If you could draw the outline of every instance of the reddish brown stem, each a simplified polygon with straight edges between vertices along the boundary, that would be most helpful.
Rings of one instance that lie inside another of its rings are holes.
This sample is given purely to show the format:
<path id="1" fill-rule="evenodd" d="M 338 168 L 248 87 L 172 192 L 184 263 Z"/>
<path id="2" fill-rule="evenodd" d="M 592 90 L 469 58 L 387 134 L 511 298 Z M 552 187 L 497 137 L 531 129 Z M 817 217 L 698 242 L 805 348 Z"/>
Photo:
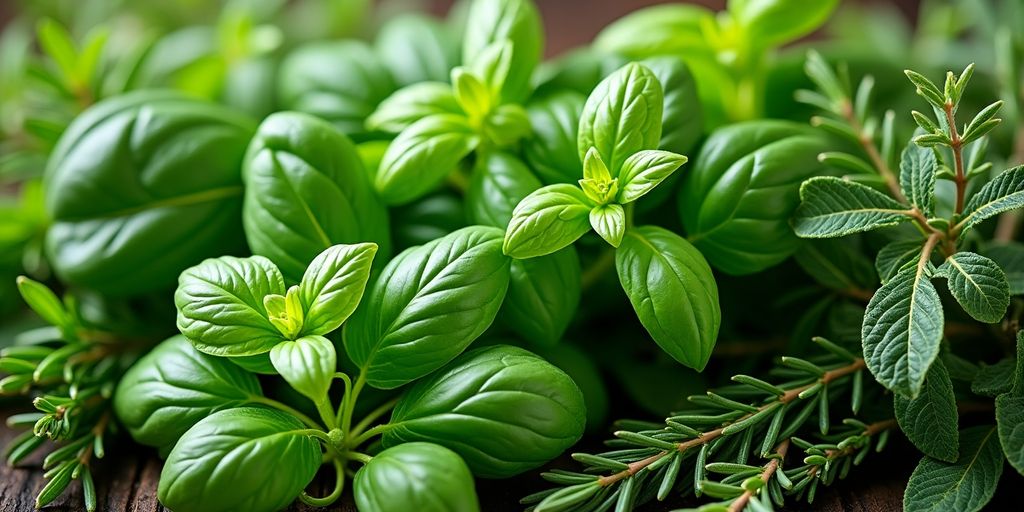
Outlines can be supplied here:
<path id="1" fill-rule="evenodd" d="M 953 109 L 953 103 L 947 102 L 944 107 L 947 123 L 949 125 L 951 142 L 950 146 L 952 150 L 954 158 L 955 170 L 954 181 L 956 185 L 956 196 L 955 215 L 961 214 L 963 210 L 967 180 L 964 168 L 962 149 L 963 144 L 955 124 Z"/>

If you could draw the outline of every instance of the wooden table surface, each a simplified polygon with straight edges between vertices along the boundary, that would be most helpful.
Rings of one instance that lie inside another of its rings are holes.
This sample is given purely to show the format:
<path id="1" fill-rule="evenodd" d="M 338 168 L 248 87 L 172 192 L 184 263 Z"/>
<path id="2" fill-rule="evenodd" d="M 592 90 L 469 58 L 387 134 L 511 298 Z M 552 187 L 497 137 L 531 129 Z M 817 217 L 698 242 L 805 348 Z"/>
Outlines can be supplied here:
<path id="1" fill-rule="evenodd" d="M 108 446 L 107 456 L 94 469 L 98 500 L 98 510 L 105 512 L 161 512 L 166 510 L 156 501 L 156 490 L 162 463 L 151 449 L 134 445 L 126 436 L 112 446 Z M 858 478 L 852 477 L 821 494 L 812 508 L 801 503 L 792 510 L 818 510 L 832 512 L 891 512 L 901 509 L 903 488 L 913 465 L 899 464 L 892 468 L 891 459 L 883 455 L 866 461 L 862 471 L 853 472 Z M 37 453 L 17 467 L 0 465 L 0 512 L 29 512 L 34 510 L 34 498 L 45 483 L 40 468 L 43 453 Z M 522 511 L 519 498 L 546 487 L 535 471 L 510 480 L 496 481 L 478 481 L 478 491 L 484 512 Z M 43 510 L 55 512 L 79 512 L 84 510 L 79 483 L 74 482 L 68 492 Z M 346 499 L 328 509 L 318 509 L 299 504 L 289 507 L 288 512 L 336 511 L 355 512 L 350 493 L 346 493 Z M 680 501 L 671 503 L 654 503 L 639 510 L 645 511 L 669 510 L 693 504 Z M 333 482 L 317 481 L 308 489 L 314 494 L 326 495 Z M 18 433 L 0 425 L 0 446 L 4 446 Z M 561 460 L 559 464 L 571 468 L 572 460 Z M 0 417 L 4 418 L 11 412 L 0 409 Z"/>

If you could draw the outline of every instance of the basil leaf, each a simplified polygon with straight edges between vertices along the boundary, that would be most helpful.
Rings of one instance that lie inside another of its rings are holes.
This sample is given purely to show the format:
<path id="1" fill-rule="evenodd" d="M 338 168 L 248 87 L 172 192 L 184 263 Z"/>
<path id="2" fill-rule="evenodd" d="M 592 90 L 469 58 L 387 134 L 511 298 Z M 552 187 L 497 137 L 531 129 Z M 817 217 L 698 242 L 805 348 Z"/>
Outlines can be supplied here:
<path id="1" fill-rule="evenodd" d="M 753 121 L 726 126 L 712 133 L 694 159 L 695 165 L 686 171 L 679 199 L 680 215 L 689 239 L 717 269 L 732 275 L 744 275 L 760 271 L 784 261 L 799 247 L 800 239 L 793 233 L 790 220 L 799 203 L 800 184 L 807 178 L 827 173 L 815 155 L 830 148 L 829 144 L 808 127 L 781 121 Z"/>
<path id="2" fill-rule="evenodd" d="M 449 114 L 439 114 L 420 119 L 401 132 L 387 149 L 375 178 L 375 188 L 384 201 L 392 205 L 407 203 L 425 194 L 437 186 L 455 169 L 459 162 L 475 148 L 479 142 L 474 130 L 463 116 Z"/>
<path id="3" fill-rule="evenodd" d="M 583 95 L 583 100 L 602 79 L 629 62 L 628 59 L 616 53 L 597 51 L 591 47 L 582 47 L 570 51 L 560 56 L 542 63 L 538 69 L 534 80 L 537 85 L 534 96 L 539 98 L 550 97 L 566 92 L 575 92 Z M 581 101 L 581 108 L 577 110 L 577 116 L 582 107 Z M 577 130 L 574 124 L 573 131 Z"/>
<path id="4" fill-rule="evenodd" d="M 303 424 L 290 415 L 274 410 L 244 407 L 219 411 L 201 420 L 184 434 L 171 452 L 162 471 L 158 488 L 158 500 L 169 509 L 202 512 L 225 512 L 237 510 L 266 511 L 280 510 L 293 501 L 312 480 L 321 464 L 322 455 L 319 443 L 303 431 Z"/>
<path id="5" fill-rule="evenodd" d="M 591 211 L 589 217 L 591 225 L 597 234 L 614 247 L 619 247 L 626 229 L 626 222 L 625 211 L 621 205 L 614 203 L 595 206 Z"/>
<path id="6" fill-rule="evenodd" d="M 640 9 L 620 18 L 603 29 L 594 40 L 593 46 L 599 50 L 614 53 L 619 53 L 631 58 L 644 58 L 656 55 L 691 55 L 712 52 L 705 34 L 703 27 L 715 22 L 713 12 L 702 6 L 678 4 L 665 4 Z"/>
<path id="7" fill-rule="evenodd" d="M 309 43 L 293 50 L 282 62 L 280 71 L 279 93 L 281 108 L 309 113 L 328 121 L 348 136 L 358 136 L 364 133 L 364 121 L 396 88 L 388 69 L 384 67 L 371 48 L 363 42 L 343 41 Z"/>
<path id="8" fill-rule="evenodd" d="M 987 183 L 976 193 L 972 196 L 963 210 L 968 213 L 960 220 L 961 233 L 964 233 L 992 216 L 1024 206 L 1024 165 L 1004 171 Z"/>
<path id="9" fill-rule="evenodd" d="M 593 206 L 591 201 L 578 187 L 566 184 L 555 184 L 538 189 L 521 201 L 514 210 L 506 232 L 503 249 L 508 256 L 519 259 L 530 258 L 552 253 L 571 244 L 590 230 L 589 215 Z"/>
<path id="10" fill-rule="evenodd" d="M 778 46 L 798 39 L 812 32 L 823 24 L 839 4 L 839 0 L 822 0 L 808 3 L 789 0 L 731 0 L 728 4 L 728 11 L 733 19 L 739 26 L 747 41 L 767 46 Z"/>
<path id="11" fill-rule="evenodd" d="M 472 67 L 486 48 L 493 43 L 508 40 L 512 43 L 513 51 L 507 78 L 502 86 L 502 97 L 505 102 L 519 103 L 529 95 L 531 77 L 542 56 L 544 41 L 544 35 L 539 15 L 535 6 L 530 0 L 474 0 L 470 6 L 463 43 L 462 63 Z"/>
<path id="12" fill-rule="evenodd" d="M 924 382 L 921 394 L 914 398 L 907 398 L 900 395 L 894 396 L 894 409 L 900 428 L 914 445 L 926 455 L 939 460 L 952 463 L 958 459 L 958 415 L 952 383 L 948 373 L 941 361 L 936 361 L 930 368 Z"/>
<path id="13" fill-rule="evenodd" d="M 402 14 L 392 18 L 383 25 L 377 35 L 374 45 L 375 50 L 384 66 L 388 69 L 400 87 L 431 81 L 443 82 L 448 80 L 450 70 L 457 65 L 460 57 L 457 37 L 445 25 L 430 17 L 417 14 Z"/>
<path id="14" fill-rule="evenodd" d="M 915 398 L 920 392 L 926 373 L 938 354 L 943 333 L 944 320 L 942 306 L 937 292 L 929 279 L 924 266 L 915 266 L 901 271 L 880 288 L 874 295 L 867 306 L 862 327 L 864 358 L 870 371 L 883 386 L 897 393 Z"/>
<path id="15" fill-rule="evenodd" d="M 649 193 L 687 161 L 687 157 L 667 151 L 653 150 L 645 150 L 635 153 L 626 159 L 620 172 L 620 191 L 618 197 L 618 201 L 623 204 L 629 203 Z"/>
<path id="16" fill-rule="evenodd" d="M 254 254 L 265 256 L 276 264 L 290 283 L 298 282 L 310 261 L 320 253 L 335 244 L 373 241 L 381 245 L 386 256 L 390 248 L 387 210 L 374 194 L 355 148 L 349 140 L 328 123 L 306 114 L 287 112 L 270 115 L 261 125 L 248 150 L 244 171 L 246 185 L 243 219 L 247 241 Z"/>
<path id="17" fill-rule="evenodd" d="M 911 143 L 902 153 L 900 164 L 900 183 L 902 192 L 910 201 L 911 205 L 917 208 L 927 217 L 933 216 L 934 212 L 935 186 L 937 162 L 933 150 Z"/>
<path id="18" fill-rule="evenodd" d="M 450 85 L 442 82 L 423 82 L 410 85 L 399 90 L 382 101 L 378 107 L 366 120 L 366 127 L 371 130 L 378 130 L 396 133 L 400 132 L 422 118 L 437 114 L 461 114 L 462 110 L 455 98 Z"/>
<path id="19" fill-rule="evenodd" d="M 1006 276 L 998 265 L 990 259 L 972 252 L 962 251 L 949 256 L 943 264 L 938 268 L 937 273 L 946 277 L 949 290 L 963 308 L 973 318 L 984 323 L 998 323 L 1005 315 L 1010 302 L 1009 286 Z"/>
<path id="20" fill-rule="evenodd" d="M 592 355 L 571 344 L 565 343 L 554 346 L 545 347 L 539 354 L 546 360 L 564 371 L 579 387 L 583 395 L 586 408 L 586 432 L 591 433 L 603 433 L 606 429 L 610 400 L 605 377 Z M 525 261 L 536 261 L 544 258 Z"/>
<path id="21" fill-rule="evenodd" d="M 270 353 L 270 358 L 275 369 L 294 389 L 310 399 L 317 404 L 328 398 L 327 394 L 337 369 L 337 356 L 332 342 L 322 336 L 313 335 L 300 338 L 294 341 L 285 341 L 273 347 Z"/>
<path id="22" fill-rule="evenodd" d="M 616 266 L 621 284 L 644 327 L 659 346 L 677 361 L 699 371 L 706 365 L 715 344 L 721 320 L 717 286 L 710 268 L 699 251 L 681 237 L 660 227 L 644 226 L 629 229 L 616 254 Z"/>
<path id="23" fill-rule="evenodd" d="M 209 259 L 184 271 L 181 275 L 174 298 L 177 309 L 177 327 L 201 352 L 221 356 L 247 356 L 267 352 L 284 338 L 268 318 L 263 297 L 273 294 L 282 295 L 286 293 L 283 278 L 272 262 L 260 256 L 245 258 L 224 256 L 216 259 Z"/>
<path id="24" fill-rule="evenodd" d="M 505 228 L 512 218 L 514 209 L 519 202 L 542 186 L 540 182 L 518 158 L 508 153 L 500 152 L 490 152 L 479 158 L 466 193 L 467 216 L 472 223 Z"/>
<path id="25" fill-rule="evenodd" d="M 645 59 L 640 63 L 650 69 L 661 85 L 664 93 L 661 138 L 658 144 L 658 149 L 680 154 L 689 153 L 703 136 L 704 128 L 703 108 L 698 95 L 697 86 L 692 73 L 682 58 L 674 56 L 664 56 Z"/>
<path id="26" fill-rule="evenodd" d="M 402 510 L 424 512 L 477 512 L 479 508 L 473 478 L 465 462 L 454 452 L 440 445 L 424 442 L 413 442 L 389 448 L 376 455 L 364 466 L 357 471 L 354 480 L 355 501 L 361 512 L 389 512 Z"/>
<path id="27" fill-rule="evenodd" d="M 356 308 L 363 295 L 370 274 L 372 262 L 377 250 L 376 244 L 363 243 L 363 244 L 332 246 L 314 258 L 306 270 L 299 285 L 300 300 L 304 310 L 302 333 L 306 335 L 325 335 L 340 327 Z"/>
<path id="28" fill-rule="evenodd" d="M 406 391 L 394 409 L 388 428 L 383 437 L 383 444 L 388 447 L 411 441 L 427 440 L 450 448 L 463 457 L 475 475 L 486 478 L 506 478 L 537 467 L 557 456 L 580 438 L 584 429 L 585 408 L 581 391 L 564 372 L 526 350 L 500 345 L 477 349 L 463 354 L 440 371 L 418 382 Z M 466 431 L 472 431 L 475 435 L 467 436 Z"/>
<path id="29" fill-rule="evenodd" d="M 167 339 L 137 361 L 122 377 L 113 398 L 113 407 L 118 419 L 137 443 L 157 448 L 162 456 L 166 456 L 184 433 L 200 420 L 219 410 L 243 406 L 253 397 L 262 395 L 259 383 L 255 377 L 225 359 L 204 354 L 197 350 L 181 335 Z"/>
<path id="30" fill-rule="evenodd" d="M 663 93 L 661 85 L 651 71 L 641 64 L 630 63 L 607 77 L 596 87 L 587 100 L 580 118 L 578 131 L 577 148 L 579 157 L 582 162 L 590 148 L 595 147 L 614 177 L 618 177 L 623 164 L 629 156 L 641 150 L 657 148 L 661 137 L 663 108 Z"/>
<path id="31" fill-rule="evenodd" d="M 575 183 L 582 175 L 582 165 L 577 150 L 577 135 L 580 115 L 586 100 L 585 96 L 576 92 L 563 91 L 532 101 L 526 106 L 533 132 L 532 136 L 523 142 L 523 156 L 545 184 L 564 183 Z"/>
<path id="32" fill-rule="evenodd" d="M 510 268 L 510 281 L 505 300 L 499 313 L 499 317 L 505 325 L 526 341 L 541 346 L 550 346 L 559 342 L 575 314 L 581 298 L 581 267 L 576 250 L 571 246 L 545 256 L 521 260 L 512 260 Z"/>
<path id="33" fill-rule="evenodd" d="M 432 372 L 457 356 L 493 322 L 508 286 L 510 261 L 501 253 L 501 229 L 476 226 L 465 228 L 422 246 L 409 249 L 395 257 L 384 269 L 372 286 L 369 294 L 344 327 L 345 348 L 349 356 L 365 375 L 367 383 L 381 389 L 395 388 Z"/>
<path id="34" fill-rule="evenodd" d="M 404 248 L 425 244 L 455 231 L 468 224 L 462 199 L 452 193 L 444 192 L 428 196 L 410 204 L 394 209 L 395 226 L 393 230 L 396 246 Z"/>
<path id="35" fill-rule="evenodd" d="M 46 234 L 46 248 L 55 273 L 67 284 L 93 289 L 108 295 L 135 295 L 171 287 L 180 271 L 208 256 L 239 252 L 244 246 L 239 223 L 242 191 L 240 173 L 243 151 L 254 128 L 251 121 L 223 107 L 165 92 L 135 92 L 100 102 L 75 119 L 65 131 L 50 156 L 44 179 L 45 205 L 52 222 Z"/>
<path id="36" fill-rule="evenodd" d="M 1003 468 L 1003 458 L 994 426 L 978 426 L 962 430 L 960 434 L 960 455 L 957 461 L 951 464 L 924 457 L 912 473 L 905 492 L 903 505 L 906 512 L 945 510 L 954 510 L 966 512 L 974 512 L 982 509 L 993 496 Z"/>

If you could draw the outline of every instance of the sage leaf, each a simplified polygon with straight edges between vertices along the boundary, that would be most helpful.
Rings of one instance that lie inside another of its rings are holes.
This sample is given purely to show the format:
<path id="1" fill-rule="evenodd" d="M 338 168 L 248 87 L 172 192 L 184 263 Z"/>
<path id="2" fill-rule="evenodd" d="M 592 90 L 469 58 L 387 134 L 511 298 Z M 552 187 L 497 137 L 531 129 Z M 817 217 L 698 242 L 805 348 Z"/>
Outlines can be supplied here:
<path id="1" fill-rule="evenodd" d="M 1011 358 L 1005 358 L 993 364 L 982 364 L 977 368 L 977 372 L 974 377 L 970 382 L 972 392 L 980 396 L 995 397 L 999 395 L 1010 391 L 1014 384 L 1014 373 L 1016 366 L 1015 361 Z"/>
<path id="2" fill-rule="evenodd" d="M 388 447 L 411 441 L 430 441 L 450 448 L 463 457 L 475 475 L 486 478 L 506 478 L 540 466 L 572 445 L 582 436 L 586 417 L 583 396 L 575 383 L 561 370 L 528 351 L 510 346 L 499 345 L 472 350 L 462 355 L 434 374 L 415 383 L 398 401 L 383 437 L 383 446 Z"/>
<path id="3" fill-rule="evenodd" d="M 447 114 L 438 114 L 418 120 L 401 132 L 389 146 L 384 155 L 374 181 L 375 188 L 383 200 L 390 205 L 404 204 L 424 195 L 439 185 L 456 167 L 459 162 L 475 148 L 479 141 L 467 119 L 461 115 Z"/>
<path id="4" fill-rule="evenodd" d="M 998 323 L 1005 315 L 1010 301 L 1009 284 L 1001 268 L 994 261 L 973 252 L 963 251 L 950 255 L 936 272 L 946 277 L 949 290 L 966 312 L 976 320 L 988 323 Z"/>
<path id="5" fill-rule="evenodd" d="M 273 294 L 282 295 L 286 293 L 283 277 L 275 265 L 264 257 L 236 258 L 229 255 L 214 259 L 209 259 L 181 273 L 174 299 L 177 310 L 177 327 L 201 352 L 221 356 L 247 356 L 267 352 L 284 338 L 268 318 L 263 298 Z"/>
<path id="6" fill-rule="evenodd" d="M 1009 287 L 1010 294 L 1015 296 L 1024 294 L 1024 245 L 1016 242 L 1005 243 L 1005 244 L 986 246 L 982 252 L 983 255 L 991 259 L 1005 272 Z"/>
<path id="7" fill-rule="evenodd" d="M 425 245 L 408 249 L 394 258 L 375 280 L 366 298 L 346 324 L 343 332 L 346 352 L 365 377 L 367 383 L 381 389 L 392 389 L 433 372 L 457 356 L 492 324 L 508 288 L 510 260 L 501 253 L 502 231 L 496 228 L 475 226 L 461 229 Z"/>
<path id="8" fill-rule="evenodd" d="M 524 341 L 539 346 L 551 346 L 559 342 L 574 316 L 580 301 L 581 291 L 581 268 L 576 250 L 570 246 L 548 255 L 522 260 L 512 260 L 510 268 L 510 281 L 506 297 L 498 316 L 502 323 L 520 336 Z"/>
<path id="9" fill-rule="evenodd" d="M 598 84 L 587 100 L 580 118 L 577 143 L 578 156 L 582 162 L 591 147 L 596 148 L 602 159 L 607 165 L 613 177 L 618 177 L 621 169 L 627 158 L 638 151 L 656 149 L 660 141 L 663 110 L 663 93 L 661 85 L 652 72 L 641 64 L 630 63 L 610 75 Z"/>
<path id="10" fill-rule="evenodd" d="M 1015 373 L 1009 380 L 1013 382 L 1012 389 L 996 398 L 996 417 L 999 440 L 1007 460 L 1020 474 L 1024 475 L 1024 331 L 1018 331 L 1016 351 L 1017 352 Z"/>
<path id="11" fill-rule="evenodd" d="M 992 216 L 1024 206 L 1024 166 L 1019 166 L 1004 171 L 987 183 L 969 199 L 964 209 L 966 213 L 958 223 L 962 234 L 964 233 Z"/>
<path id="12" fill-rule="evenodd" d="M 390 252 L 388 212 L 375 195 L 354 146 L 349 139 L 328 123 L 307 114 L 287 112 L 270 115 L 260 126 L 247 152 L 243 175 L 246 187 L 242 218 L 247 240 L 254 254 L 265 256 L 277 265 L 289 283 L 297 283 L 311 260 L 331 245 L 372 241 L 380 245 L 385 256 Z"/>
<path id="13" fill-rule="evenodd" d="M 918 240 L 903 240 L 892 242 L 884 246 L 878 253 L 875 262 L 875 267 L 882 284 L 886 283 L 895 275 L 909 266 L 919 261 L 925 239 Z"/>
<path id="14" fill-rule="evenodd" d="M 906 512 L 917 512 L 953 510 L 967 512 L 974 512 L 982 509 L 993 496 L 1003 468 L 1003 458 L 994 426 L 977 426 L 960 431 L 960 455 L 955 463 L 945 463 L 925 456 L 912 473 L 905 492 L 903 505 Z"/>
<path id="15" fill-rule="evenodd" d="M 370 276 L 372 262 L 377 252 L 377 244 L 369 243 L 348 245 L 335 245 L 325 250 L 314 258 L 307 268 L 300 282 L 298 293 L 304 312 L 304 317 L 301 333 L 305 335 L 325 335 L 335 330 L 343 324 L 356 308 L 362 297 Z"/>
<path id="16" fill-rule="evenodd" d="M 916 398 L 908 398 L 898 394 L 894 398 L 894 409 L 900 428 L 914 445 L 926 455 L 939 460 L 952 463 L 958 459 L 958 415 L 953 388 L 949 375 L 941 361 L 935 361 L 930 368 L 924 381 L 921 393 Z"/>
<path id="17" fill-rule="evenodd" d="M 503 246 L 504 253 L 512 258 L 522 259 L 540 256 L 557 251 L 571 244 L 590 230 L 589 214 L 593 207 L 591 200 L 576 186 L 565 184 L 556 184 L 543 187 L 533 192 L 517 205 L 507 228 Z"/>
<path id="18" fill-rule="evenodd" d="M 331 341 L 321 336 L 312 335 L 303 337 L 293 341 L 283 341 L 270 350 L 270 359 L 275 369 L 291 387 L 314 402 L 319 403 L 328 399 L 327 394 L 337 369 L 337 357 L 335 348 Z"/>
<path id="19" fill-rule="evenodd" d="M 644 226 L 629 229 L 616 253 L 616 267 L 621 284 L 641 322 L 657 344 L 675 360 L 699 371 L 706 365 L 715 344 L 721 320 L 717 286 L 710 268 L 699 251 L 681 237 L 660 227 Z"/>
<path id="20" fill-rule="evenodd" d="M 914 398 L 919 394 L 928 369 L 938 354 L 943 333 L 944 321 L 942 306 L 937 291 L 928 278 L 926 266 L 919 265 L 901 271 L 878 290 L 868 303 L 862 326 L 862 335 L 864 355 L 867 366 L 880 384 L 897 393 Z"/>
<path id="21" fill-rule="evenodd" d="M 157 448 L 161 456 L 166 456 L 185 432 L 199 421 L 217 411 L 242 406 L 254 397 L 263 395 L 256 377 L 224 358 L 211 356 L 198 351 L 183 336 L 178 335 L 165 340 L 136 362 L 123 376 L 114 395 L 113 406 L 118 419 L 136 442 Z"/>
<path id="22" fill-rule="evenodd" d="M 878 191 L 858 183 L 834 177 L 815 177 L 804 182 L 800 189 L 801 203 L 794 214 L 793 228 L 798 236 L 809 238 L 824 238 L 845 236 L 854 233 L 874 230 L 883 227 L 896 225 L 910 219 L 908 212 L 903 205 Z"/>
<path id="23" fill-rule="evenodd" d="M 399 510 L 425 512 L 479 512 L 479 507 L 473 477 L 465 462 L 455 452 L 437 444 L 425 442 L 411 442 L 386 449 L 375 456 L 356 472 L 353 484 L 356 504 L 361 512 L 390 512 Z"/>
<path id="24" fill-rule="evenodd" d="M 903 193 L 914 207 L 918 208 L 926 217 L 931 217 L 934 213 L 934 199 L 937 162 L 934 153 L 931 148 L 926 148 L 912 143 L 902 152 L 900 164 L 900 185 Z"/>
<path id="25" fill-rule="evenodd" d="M 191 510 L 207 512 L 227 512 L 237 510 L 266 511 L 280 510 L 293 501 L 312 480 L 321 464 L 322 454 L 318 441 L 303 431 L 303 424 L 292 416 L 276 410 L 246 407 L 219 411 L 201 420 L 184 434 L 169 455 L 161 473 L 158 489 L 160 503 L 172 510 Z"/>

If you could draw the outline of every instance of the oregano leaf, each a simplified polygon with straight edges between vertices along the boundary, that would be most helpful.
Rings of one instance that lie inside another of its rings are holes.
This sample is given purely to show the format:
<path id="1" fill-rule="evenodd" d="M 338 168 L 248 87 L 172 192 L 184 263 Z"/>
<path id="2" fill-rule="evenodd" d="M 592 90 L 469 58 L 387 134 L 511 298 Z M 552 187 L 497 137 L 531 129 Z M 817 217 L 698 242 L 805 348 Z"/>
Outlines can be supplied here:
<path id="1" fill-rule="evenodd" d="M 865 185 L 835 177 L 814 177 L 804 182 L 800 189 L 801 203 L 794 215 L 793 227 L 797 235 L 806 238 L 820 238 L 839 237 L 854 233 L 868 231 L 883 227 L 896 225 L 910 219 L 906 207 L 893 199 Z"/>
<path id="2" fill-rule="evenodd" d="M 929 148 L 922 147 L 912 143 L 907 146 L 902 153 L 900 164 L 900 185 L 903 193 L 914 207 L 919 209 L 926 217 L 930 217 L 934 212 L 934 200 L 937 162 L 933 151 Z"/>
<path id="3" fill-rule="evenodd" d="M 934 512 L 952 510 L 960 512 L 974 512 L 982 509 L 993 496 L 1003 468 L 1003 458 L 994 426 L 983 425 L 966 429 L 960 432 L 960 455 L 955 463 L 945 463 L 926 456 L 920 462 L 910 477 L 904 496 L 904 512 Z"/>
<path id="4" fill-rule="evenodd" d="M 979 321 L 989 323 L 999 322 L 1005 314 L 1010 302 L 1009 285 L 1001 268 L 990 259 L 972 252 L 963 251 L 952 255 L 938 268 L 937 273 L 946 277 L 949 290 L 963 308 L 970 316 Z"/>
<path id="5" fill-rule="evenodd" d="M 958 455 L 958 415 L 954 393 L 949 374 L 939 359 L 932 364 L 924 381 L 922 391 L 916 398 L 909 398 L 899 395 L 894 396 L 894 409 L 900 428 L 914 445 L 925 454 L 936 459 L 948 462 L 956 462 Z"/>

